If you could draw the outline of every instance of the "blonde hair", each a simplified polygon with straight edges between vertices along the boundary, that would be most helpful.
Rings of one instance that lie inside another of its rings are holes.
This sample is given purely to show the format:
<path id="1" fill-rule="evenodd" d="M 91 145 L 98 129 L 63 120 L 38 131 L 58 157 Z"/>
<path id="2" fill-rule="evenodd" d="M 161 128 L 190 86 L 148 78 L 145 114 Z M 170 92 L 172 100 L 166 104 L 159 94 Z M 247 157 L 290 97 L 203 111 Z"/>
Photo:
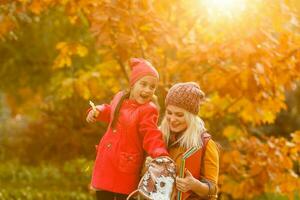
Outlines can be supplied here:
<path id="1" fill-rule="evenodd" d="M 186 121 L 187 125 L 187 128 L 182 135 L 175 143 L 179 143 L 180 145 L 181 146 L 187 148 L 187 149 L 194 146 L 201 147 L 202 147 L 203 143 L 202 144 L 201 136 L 206 130 L 203 120 L 200 117 L 185 110 L 184 111 L 184 117 Z M 165 116 L 162 121 L 160 128 L 161 132 L 162 130 L 164 140 L 167 146 L 171 145 L 169 143 L 171 131 L 170 131 L 168 122 L 166 116 Z"/>

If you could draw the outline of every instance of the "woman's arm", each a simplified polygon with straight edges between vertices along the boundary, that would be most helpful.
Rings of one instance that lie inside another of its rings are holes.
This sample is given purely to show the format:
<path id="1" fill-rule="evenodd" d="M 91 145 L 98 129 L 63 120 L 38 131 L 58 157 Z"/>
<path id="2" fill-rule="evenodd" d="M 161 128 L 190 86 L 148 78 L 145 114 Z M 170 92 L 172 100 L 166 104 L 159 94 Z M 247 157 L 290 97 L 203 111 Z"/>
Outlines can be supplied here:
<path id="1" fill-rule="evenodd" d="M 190 190 L 192 191 L 199 196 L 204 198 L 209 196 L 209 198 L 216 196 L 217 192 L 217 186 L 219 170 L 219 155 L 218 148 L 214 141 L 210 140 L 207 144 L 206 149 L 204 161 L 204 165 L 201 165 L 205 167 L 204 176 L 199 180 L 193 177 L 191 173 L 187 170 L 186 169 L 186 174 L 185 178 L 176 178 L 176 185 L 177 189 L 183 192 L 186 192 Z"/>
<path id="2" fill-rule="evenodd" d="M 205 197 L 207 196 L 209 192 L 209 188 L 208 184 L 202 182 L 193 177 L 191 173 L 186 169 L 184 178 L 181 178 L 177 177 L 176 180 L 176 187 L 178 191 L 185 192 L 192 191 L 201 197 Z"/>

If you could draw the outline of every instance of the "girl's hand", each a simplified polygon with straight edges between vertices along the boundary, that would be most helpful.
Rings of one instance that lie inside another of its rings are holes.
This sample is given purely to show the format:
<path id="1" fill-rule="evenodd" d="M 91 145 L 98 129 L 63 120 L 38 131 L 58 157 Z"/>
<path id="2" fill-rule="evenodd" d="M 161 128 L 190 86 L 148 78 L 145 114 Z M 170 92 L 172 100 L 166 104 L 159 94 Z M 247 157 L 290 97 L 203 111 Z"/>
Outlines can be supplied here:
<path id="1" fill-rule="evenodd" d="M 147 156 L 145 160 L 145 164 L 146 168 L 148 168 L 150 164 L 153 159 L 149 156 Z"/>
<path id="2" fill-rule="evenodd" d="M 95 106 L 96 109 L 94 109 L 90 110 L 86 118 L 86 120 L 89 124 L 90 123 L 96 122 L 96 120 L 100 112 L 103 108 L 103 106 L 99 105 L 100 106 Z"/>
<path id="3" fill-rule="evenodd" d="M 194 186 L 195 186 L 196 180 L 189 171 L 189 170 L 186 169 L 185 173 L 185 177 L 183 178 L 176 177 L 176 186 L 177 190 L 178 190 L 182 192 L 186 192 L 190 190 L 193 190 Z"/>
<path id="4" fill-rule="evenodd" d="M 96 114 L 94 110 L 90 110 L 86 118 L 86 120 L 89 124 L 90 123 L 96 122 L 96 118 L 95 115 L 96 117 L 95 113 Z"/>

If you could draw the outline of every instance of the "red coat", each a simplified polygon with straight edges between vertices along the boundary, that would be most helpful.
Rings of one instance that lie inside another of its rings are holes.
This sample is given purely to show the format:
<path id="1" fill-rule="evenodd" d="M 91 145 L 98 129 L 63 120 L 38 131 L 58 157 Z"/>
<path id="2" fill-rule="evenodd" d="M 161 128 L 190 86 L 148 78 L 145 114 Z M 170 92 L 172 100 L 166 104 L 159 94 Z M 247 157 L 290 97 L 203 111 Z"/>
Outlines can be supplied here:
<path id="1" fill-rule="evenodd" d="M 158 111 L 154 104 L 150 102 L 142 105 L 133 100 L 127 99 L 123 101 L 117 122 L 114 129 L 111 128 L 112 116 L 116 106 L 123 93 L 119 92 L 112 101 L 110 105 L 104 105 L 102 112 L 98 115 L 98 120 L 108 122 L 109 125 L 107 130 L 100 142 L 97 149 L 97 154 L 92 177 L 92 187 L 98 190 L 105 190 L 117 193 L 128 194 L 136 189 L 140 178 L 140 172 L 143 164 L 145 151 L 152 157 L 168 155 L 165 145 L 162 138 L 162 133 L 157 129 Z"/>

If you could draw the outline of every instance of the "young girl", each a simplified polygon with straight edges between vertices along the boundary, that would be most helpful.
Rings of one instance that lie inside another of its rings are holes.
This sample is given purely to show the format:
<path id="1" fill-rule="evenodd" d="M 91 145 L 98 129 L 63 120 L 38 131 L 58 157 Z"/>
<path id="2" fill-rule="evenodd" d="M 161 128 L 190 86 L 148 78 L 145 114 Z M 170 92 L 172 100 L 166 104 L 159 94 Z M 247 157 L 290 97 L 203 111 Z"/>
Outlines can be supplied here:
<path id="1" fill-rule="evenodd" d="M 130 60 L 130 66 L 132 70 L 130 77 L 130 92 L 118 92 L 109 105 L 107 104 L 96 106 L 96 111 L 90 109 L 86 118 L 87 122 L 103 121 L 109 123 L 107 130 L 100 142 L 97 149 L 97 155 L 94 167 L 91 184 L 96 191 L 97 200 L 101 200 L 126 199 L 127 195 L 136 189 L 140 176 L 140 172 L 144 159 L 144 151 L 153 158 L 160 156 L 168 155 L 164 142 L 162 138 L 162 134 L 158 129 L 157 125 L 158 115 L 158 111 L 155 105 L 151 100 L 158 84 L 159 76 L 155 68 L 148 62 L 142 59 L 135 58 Z"/>

